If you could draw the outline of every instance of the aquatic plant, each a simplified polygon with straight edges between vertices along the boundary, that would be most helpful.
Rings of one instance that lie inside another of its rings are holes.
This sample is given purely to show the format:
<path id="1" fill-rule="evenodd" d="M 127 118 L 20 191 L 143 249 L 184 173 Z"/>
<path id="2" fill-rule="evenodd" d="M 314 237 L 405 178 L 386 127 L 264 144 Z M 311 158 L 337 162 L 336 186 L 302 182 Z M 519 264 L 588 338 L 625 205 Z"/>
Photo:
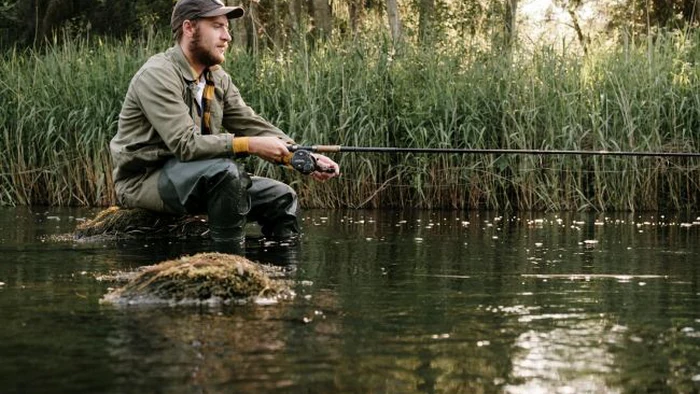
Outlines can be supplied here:
<path id="1" fill-rule="evenodd" d="M 105 295 L 102 302 L 119 304 L 126 303 L 143 303 L 174 302 L 185 303 L 208 302 L 223 302 L 247 299 L 253 297 L 271 297 L 292 295 L 286 281 L 270 278 L 271 268 L 251 261 L 242 256 L 218 253 L 201 253 L 191 256 L 187 256 L 146 267 L 125 285 Z"/>
<path id="2" fill-rule="evenodd" d="M 112 206 L 98 213 L 95 217 L 80 224 L 76 228 L 71 238 L 77 240 L 111 239 L 130 238 L 166 238 L 205 237 L 209 231 L 206 219 L 198 216 L 164 214 L 138 208 L 129 209 Z"/>

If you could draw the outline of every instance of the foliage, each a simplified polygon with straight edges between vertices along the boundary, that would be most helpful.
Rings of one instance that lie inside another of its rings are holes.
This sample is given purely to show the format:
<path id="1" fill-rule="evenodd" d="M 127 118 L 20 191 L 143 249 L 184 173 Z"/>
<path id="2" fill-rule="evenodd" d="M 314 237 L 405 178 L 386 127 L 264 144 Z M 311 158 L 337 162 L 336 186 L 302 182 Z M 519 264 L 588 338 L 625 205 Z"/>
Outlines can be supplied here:
<path id="1" fill-rule="evenodd" d="M 37 0 L 31 1 L 3 0 L 0 5 L 0 43 L 25 45 L 30 44 L 40 44 L 60 33 L 71 32 L 74 37 L 88 33 L 121 37 L 128 34 L 137 35 L 148 32 L 154 28 L 167 29 L 172 11 L 173 0 L 136 0 L 128 1 L 82 0 L 71 1 L 55 0 Z"/>
<path id="2" fill-rule="evenodd" d="M 624 28 L 632 32 L 649 32 L 659 28 L 683 29 L 690 24 L 697 23 L 700 19 L 700 10 L 696 9 L 698 3 L 694 0 L 682 0 L 678 1 L 656 0 L 644 1 L 646 2 L 628 1 L 613 2 L 610 7 L 610 12 L 612 15 L 610 29 Z"/>
<path id="3" fill-rule="evenodd" d="M 115 132 L 119 110 L 130 78 L 149 54 L 166 47 L 167 42 L 161 39 L 157 42 L 147 39 L 136 42 L 128 39 L 122 42 L 97 40 L 93 42 L 65 39 L 43 51 L 17 49 L 4 53 L 0 59 L 0 72 L 9 77 L 0 80 L 0 123 L 2 159 L 0 203 L 13 204 L 102 205 L 112 200 L 111 164 L 107 152 L 107 142 Z"/>
<path id="4" fill-rule="evenodd" d="M 121 1 L 93 0 L 36 0 L 30 1 L 0 0 L 0 46 L 40 46 L 61 32 L 70 31 L 73 38 L 90 34 L 120 38 L 126 35 L 137 36 L 154 31 L 169 32 L 169 20 L 175 0 L 143 0 Z M 317 0 L 230 0 L 229 4 L 242 4 L 249 14 L 242 20 L 236 22 L 235 41 L 244 43 L 251 52 L 266 48 L 285 48 L 300 36 L 313 41 L 339 35 L 343 37 L 362 37 L 365 28 L 387 29 L 387 1 L 349 0 L 339 1 Z M 411 40 L 431 46 L 436 42 L 465 40 L 491 43 L 508 42 L 515 37 L 517 18 L 512 18 L 519 4 L 527 4 L 525 0 L 409 0 L 399 2 L 400 19 Z M 700 13 L 695 10 L 696 0 L 669 1 L 665 0 L 636 1 L 630 0 L 553 0 L 553 4 L 574 14 L 579 10 L 595 8 L 609 16 L 608 35 L 615 38 L 620 30 L 633 34 L 650 34 L 661 28 L 680 30 L 697 25 Z M 596 32 L 582 31 L 581 35 L 594 36 Z"/>

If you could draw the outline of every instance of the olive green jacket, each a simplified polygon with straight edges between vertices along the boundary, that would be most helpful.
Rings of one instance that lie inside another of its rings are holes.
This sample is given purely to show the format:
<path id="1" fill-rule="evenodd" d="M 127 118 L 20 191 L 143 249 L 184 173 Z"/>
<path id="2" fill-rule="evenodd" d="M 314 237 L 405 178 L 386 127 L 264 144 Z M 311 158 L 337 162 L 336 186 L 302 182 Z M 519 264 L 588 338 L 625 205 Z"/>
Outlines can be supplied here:
<path id="1" fill-rule="evenodd" d="M 161 203 L 157 193 L 157 172 L 168 159 L 175 157 L 182 161 L 188 161 L 233 156 L 232 142 L 233 136 L 277 136 L 288 142 L 292 141 L 288 136 L 255 113 L 244 101 L 230 77 L 222 68 L 217 66 L 210 69 L 215 86 L 215 96 L 211 104 L 210 135 L 202 135 L 200 131 L 201 119 L 195 97 L 197 83 L 190 66 L 178 44 L 166 51 L 150 58 L 135 75 L 131 81 L 119 116 L 118 131 L 109 144 L 114 168 L 113 177 L 118 198 L 123 205 L 161 210 Z"/>

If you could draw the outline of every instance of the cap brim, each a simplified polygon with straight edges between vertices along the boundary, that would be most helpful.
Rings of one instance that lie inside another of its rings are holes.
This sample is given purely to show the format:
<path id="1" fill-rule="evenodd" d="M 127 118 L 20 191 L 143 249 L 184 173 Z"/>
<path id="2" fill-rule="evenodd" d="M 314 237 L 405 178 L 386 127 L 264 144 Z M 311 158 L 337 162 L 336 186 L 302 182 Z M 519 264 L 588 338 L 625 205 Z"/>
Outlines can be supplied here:
<path id="1" fill-rule="evenodd" d="M 233 7 L 221 7 L 207 13 L 202 14 L 200 17 L 213 17 L 217 16 L 226 15 L 228 19 L 234 19 L 239 18 L 244 16 L 245 12 L 243 8 L 239 6 Z"/>

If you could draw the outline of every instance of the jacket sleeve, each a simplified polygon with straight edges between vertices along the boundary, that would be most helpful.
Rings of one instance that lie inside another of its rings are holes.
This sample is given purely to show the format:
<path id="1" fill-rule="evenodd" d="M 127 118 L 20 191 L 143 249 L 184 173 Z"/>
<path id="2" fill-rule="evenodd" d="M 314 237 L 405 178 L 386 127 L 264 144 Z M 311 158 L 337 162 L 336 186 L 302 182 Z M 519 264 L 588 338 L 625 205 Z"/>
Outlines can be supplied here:
<path id="1" fill-rule="evenodd" d="M 144 68 L 133 82 L 139 107 L 152 126 L 162 139 L 169 150 L 181 161 L 186 161 L 206 159 L 227 156 L 232 154 L 231 145 L 232 135 L 228 134 L 202 135 L 200 129 L 190 116 L 190 109 L 183 99 L 183 81 L 176 71 L 165 68 L 153 68 Z"/>
<path id="2" fill-rule="evenodd" d="M 229 75 L 226 73 L 222 80 L 222 86 L 224 97 L 223 120 L 223 126 L 225 130 L 238 136 L 275 136 L 289 143 L 293 143 L 292 139 L 278 128 L 274 126 L 260 116 L 250 107 L 243 100 L 238 89 L 233 83 Z"/>

